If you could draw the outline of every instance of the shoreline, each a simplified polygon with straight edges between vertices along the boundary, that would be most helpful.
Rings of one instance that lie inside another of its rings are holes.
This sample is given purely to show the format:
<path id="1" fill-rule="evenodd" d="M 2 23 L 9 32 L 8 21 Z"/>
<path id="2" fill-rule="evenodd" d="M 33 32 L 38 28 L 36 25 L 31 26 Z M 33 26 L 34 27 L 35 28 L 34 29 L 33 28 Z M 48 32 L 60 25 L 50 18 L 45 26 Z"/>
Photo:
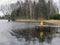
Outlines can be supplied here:
<path id="1" fill-rule="evenodd" d="M 21 22 L 41 22 L 39 21 L 47 22 L 53 24 L 60 24 L 60 20 L 35 20 L 23 19 L 16 19 L 16 21 Z"/>

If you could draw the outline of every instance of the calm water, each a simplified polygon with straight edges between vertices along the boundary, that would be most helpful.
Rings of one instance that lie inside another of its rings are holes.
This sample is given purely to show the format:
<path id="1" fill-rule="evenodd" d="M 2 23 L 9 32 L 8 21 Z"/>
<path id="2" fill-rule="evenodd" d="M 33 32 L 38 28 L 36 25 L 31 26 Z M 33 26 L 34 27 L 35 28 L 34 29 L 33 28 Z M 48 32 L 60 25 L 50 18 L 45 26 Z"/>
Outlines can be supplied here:
<path id="1" fill-rule="evenodd" d="M 23 27 L 23 29 L 28 28 L 30 28 L 40 24 L 36 23 L 31 23 L 33 22 L 28 23 L 24 22 L 26 23 L 22 22 L 11 22 L 13 21 L 9 22 L 6 20 L 0 20 L 0 45 L 60 45 L 60 37 L 59 36 L 60 34 L 56 34 L 56 36 L 52 39 L 51 43 L 43 42 L 44 43 L 39 43 L 39 41 L 36 37 L 36 39 L 33 43 L 33 41 L 30 41 L 26 42 L 24 38 L 21 38 L 17 39 L 16 36 L 13 36 L 9 33 L 12 32 L 12 30 L 22 29 Z M 57 29 L 60 30 L 60 28 Z"/>

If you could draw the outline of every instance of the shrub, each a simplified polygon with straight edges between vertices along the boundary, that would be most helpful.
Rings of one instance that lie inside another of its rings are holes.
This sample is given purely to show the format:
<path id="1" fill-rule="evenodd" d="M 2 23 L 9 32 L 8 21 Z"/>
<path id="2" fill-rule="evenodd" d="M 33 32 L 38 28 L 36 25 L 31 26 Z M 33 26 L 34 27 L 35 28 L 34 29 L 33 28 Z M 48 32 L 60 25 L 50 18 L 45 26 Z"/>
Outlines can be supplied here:
<path id="1" fill-rule="evenodd" d="M 52 14 L 51 16 L 50 14 L 50 19 L 60 20 L 60 14 Z"/>

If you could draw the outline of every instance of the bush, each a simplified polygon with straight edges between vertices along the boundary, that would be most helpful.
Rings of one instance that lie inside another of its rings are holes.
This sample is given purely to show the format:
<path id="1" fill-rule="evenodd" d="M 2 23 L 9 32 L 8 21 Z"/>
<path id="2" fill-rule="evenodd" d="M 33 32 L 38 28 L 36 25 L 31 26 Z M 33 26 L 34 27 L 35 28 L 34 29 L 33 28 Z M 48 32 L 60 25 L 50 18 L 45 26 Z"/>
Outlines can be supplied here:
<path id="1" fill-rule="evenodd" d="M 52 14 L 54 15 L 50 15 L 50 19 L 60 20 L 60 14 Z"/>

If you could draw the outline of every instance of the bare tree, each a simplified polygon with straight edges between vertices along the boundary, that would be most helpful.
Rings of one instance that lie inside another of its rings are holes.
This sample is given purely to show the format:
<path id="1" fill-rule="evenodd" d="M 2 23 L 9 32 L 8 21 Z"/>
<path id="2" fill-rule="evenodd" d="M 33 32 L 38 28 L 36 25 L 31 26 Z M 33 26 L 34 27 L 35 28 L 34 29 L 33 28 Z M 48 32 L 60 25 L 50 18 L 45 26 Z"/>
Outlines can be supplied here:
<path id="1" fill-rule="evenodd" d="M 51 17 L 50 16 L 50 14 L 52 14 L 56 12 L 56 10 L 53 4 L 53 1 L 52 0 L 48 0 L 47 4 L 46 1 L 47 0 L 38 0 L 38 2 L 33 1 L 32 3 L 32 0 L 25 0 L 24 4 L 22 1 L 23 0 L 20 0 L 20 3 L 19 0 L 17 4 L 19 4 L 19 9 L 18 7 L 15 11 L 16 14 L 15 14 L 18 18 L 20 15 L 20 19 L 21 18 L 34 19 L 34 18 L 37 19 L 41 19 L 42 18 L 43 19 Z M 14 11 L 13 9 L 12 14 Z M 15 3 L 15 5 L 16 5 L 16 4 Z"/>

